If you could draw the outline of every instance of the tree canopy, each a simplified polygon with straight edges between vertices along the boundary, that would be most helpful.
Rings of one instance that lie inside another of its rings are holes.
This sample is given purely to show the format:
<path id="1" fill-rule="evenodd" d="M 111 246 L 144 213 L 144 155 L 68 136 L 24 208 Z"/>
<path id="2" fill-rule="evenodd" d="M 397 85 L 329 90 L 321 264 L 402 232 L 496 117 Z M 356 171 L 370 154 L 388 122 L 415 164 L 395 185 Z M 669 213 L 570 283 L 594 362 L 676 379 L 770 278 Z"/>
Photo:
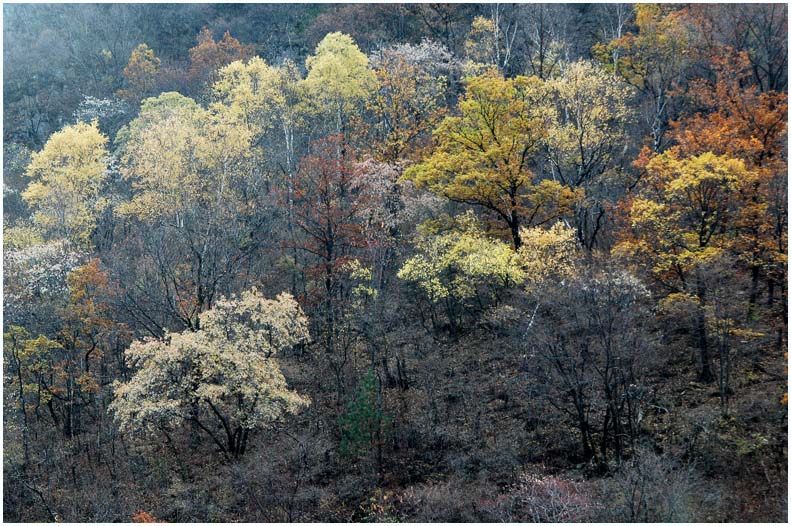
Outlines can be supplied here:
<path id="1" fill-rule="evenodd" d="M 780 4 L 420 4 L 11 4 L 4 6 L 3 173 L 3 513 L 12 522 L 180 522 L 784 522 L 787 496 L 788 187 L 787 6 Z"/>
<path id="2" fill-rule="evenodd" d="M 294 299 L 287 294 L 281 294 L 274 300 L 267 300 L 254 288 L 236 298 L 220 299 L 214 307 L 201 315 L 201 330 L 169 334 L 163 339 L 134 342 L 127 351 L 127 359 L 136 365 L 136 371 L 129 381 L 115 386 L 115 400 L 110 407 L 122 429 L 155 433 L 172 431 L 190 422 L 209 435 L 224 455 L 238 457 L 245 452 L 249 432 L 276 421 L 281 415 L 295 412 L 308 404 L 308 400 L 288 389 L 276 360 L 276 356 L 308 341 L 307 320 Z M 218 434 L 212 429 L 221 424 L 222 433 Z"/>

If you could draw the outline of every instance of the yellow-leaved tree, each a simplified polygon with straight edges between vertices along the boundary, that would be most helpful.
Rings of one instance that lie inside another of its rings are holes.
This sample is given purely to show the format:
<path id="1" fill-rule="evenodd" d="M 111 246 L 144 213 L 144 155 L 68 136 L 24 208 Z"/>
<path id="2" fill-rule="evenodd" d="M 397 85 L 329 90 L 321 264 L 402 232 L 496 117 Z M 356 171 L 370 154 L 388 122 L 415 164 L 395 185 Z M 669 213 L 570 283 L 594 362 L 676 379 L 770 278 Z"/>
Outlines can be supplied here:
<path id="1" fill-rule="evenodd" d="M 575 272 L 576 238 L 574 230 L 558 222 L 547 229 L 539 227 L 522 227 L 520 234 L 524 243 L 517 252 L 507 243 L 487 235 L 473 213 L 469 211 L 452 219 L 449 225 L 438 231 L 435 224 L 427 223 L 418 227 L 419 233 L 415 243 L 418 253 L 407 260 L 397 274 L 400 279 L 413 283 L 423 292 L 431 304 L 444 306 L 452 334 L 459 326 L 462 310 L 475 310 L 497 302 L 504 291 L 511 287 L 523 286 L 529 295 L 539 298 L 546 283 L 571 276 Z"/>
<path id="2" fill-rule="evenodd" d="M 417 46 L 407 44 L 391 46 L 380 50 L 373 54 L 371 60 L 378 83 L 377 89 L 366 105 L 372 116 L 373 122 L 359 121 L 360 127 L 364 130 L 359 134 L 370 133 L 373 139 L 372 152 L 378 160 L 394 164 L 405 159 L 415 160 L 419 158 L 423 148 L 430 138 L 430 133 L 447 111 L 443 104 L 448 81 L 447 76 L 456 67 L 450 54 L 443 46 L 427 41 Z"/>
<path id="3" fill-rule="evenodd" d="M 144 101 L 139 116 L 118 134 L 121 175 L 132 184 L 133 194 L 131 199 L 117 207 L 119 214 L 135 227 L 128 238 L 130 250 L 143 253 L 141 264 L 130 273 L 129 288 L 141 289 L 132 276 L 138 271 L 151 281 L 146 287 L 146 303 L 152 300 L 160 301 L 160 312 L 167 312 L 185 327 L 196 329 L 201 311 L 211 307 L 214 297 L 236 274 L 234 270 L 250 257 L 266 233 L 257 226 L 264 211 L 258 201 L 265 191 L 263 178 L 255 175 L 250 160 L 251 130 L 240 123 L 229 108 L 219 103 L 206 110 L 190 98 L 171 92 Z"/>
<path id="4" fill-rule="evenodd" d="M 153 95 L 157 85 L 161 61 L 155 54 L 153 50 L 144 43 L 140 43 L 132 52 L 128 63 L 123 71 L 123 75 L 126 82 L 127 88 L 118 91 L 117 95 L 130 102 L 136 104 L 145 97 Z"/>
<path id="5" fill-rule="evenodd" d="M 174 92 L 170 92 L 144 101 L 138 117 L 120 131 L 116 141 L 120 145 L 122 176 L 131 183 L 135 192 L 132 200 L 117 207 L 121 215 L 133 215 L 143 219 L 153 219 L 168 215 L 176 226 L 184 220 L 180 216 L 190 200 L 197 196 L 201 185 L 200 162 L 207 141 L 200 135 L 201 119 L 205 117 L 205 111 L 191 99 Z"/>
<path id="6" fill-rule="evenodd" d="M 624 234 L 613 252 L 639 268 L 647 269 L 650 276 L 668 292 L 670 301 L 684 301 L 695 309 L 695 337 L 700 356 L 700 381 L 713 381 L 705 316 L 707 292 L 707 269 L 716 263 L 738 236 L 733 223 L 733 211 L 742 206 L 740 199 L 744 192 L 756 181 L 757 173 L 746 168 L 742 160 L 708 153 L 682 158 L 671 150 L 651 159 L 646 166 L 646 171 L 639 194 L 624 204 L 632 229 Z"/>
<path id="7" fill-rule="evenodd" d="M 560 280 L 576 275 L 577 249 L 577 241 L 574 229 L 568 227 L 561 222 L 557 222 L 547 229 L 541 228 L 523 228 L 521 233 L 522 243 L 519 252 L 520 260 L 524 273 L 524 282 L 526 290 L 534 295 L 540 295 L 543 286 L 551 280 Z"/>
<path id="8" fill-rule="evenodd" d="M 524 272 L 524 289 L 535 304 L 528 322 L 525 334 L 530 331 L 549 287 L 560 284 L 564 284 L 567 279 L 579 277 L 579 267 L 577 263 L 579 258 L 576 230 L 558 221 L 548 229 L 538 227 L 528 228 L 522 228 L 521 234 L 522 244 L 519 250 L 520 262 Z"/>
<path id="9" fill-rule="evenodd" d="M 524 281 L 525 275 L 516 252 L 505 242 L 487 237 L 475 215 L 470 211 L 452 219 L 449 227 L 439 231 L 432 224 L 425 224 L 417 228 L 419 233 L 415 243 L 418 253 L 407 260 L 397 274 L 400 279 L 413 283 L 425 294 L 431 304 L 442 306 L 447 317 L 451 334 L 455 334 L 460 326 L 461 316 L 465 308 L 474 308 L 494 299 L 498 292 L 510 286 L 518 285 Z"/>
<path id="10" fill-rule="evenodd" d="M 244 454 L 250 432 L 308 405 L 309 400 L 289 389 L 276 359 L 278 354 L 309 341 L 307 319 L 293 297 L 285 293 L 272 300 L 267 299 L 254 288 L 236 296 L 219 299 L 214 308 L 201 314 L 201 330 L 166 334 L 164 338 L 134 342 L 126 352 L 127 361 L 137 369 L 126 383 L 116 383 L 114 387 L 115 398 L 110 407 L 122 431 L 167 435 L 187 424 L 207 435 L 226 458 L 237 458 Z"/>
<path id="11" fill-rule="evenodd" d="M 583 60 L 561 65 L 561 75 L 545 82 L 557 109 L 546 140 L 547 165 L 553 178 L 573 188 L 585 189 L 585 198 L 575 205 L 575 221 L 580 241 L 590 249 L 595 243 L 604 223 L 606 211 L 613 207 L 608 201 L 613 193 L 613 187 L 623 186 L 624 182 L 617 168 L 628 141 L 626 126 L 632 118 L 632 112 L 628 104 L 632 98 L 634 90 L 615 75 L 606 71 L 602 66 Z"/>
<path id="12" fill-rule="evenodd" d="M 90 239 L 100 215 L 109 205 L 108 200 L 101 195 L 107 175 L 108 152 L 106 148 L 107 138 L 98 130 L 98 125 L 96 121 L 89 124 L 81 122 L 64 128 L 52 135 L 41 151 L 34 154 L 25 174 L 33 180 L 22 195 L 34 212 L 34 221 L 49 238 L 67 239 L 83 249 L 90 246 Z"/>
<path id="13" fill-rule="evenodd" d="M 418 186 L 456 202 L 480 206 L 491 212 L 506 226 L 505 230 L 511 237 L 515 249 L 521 246 L 520 227 L 547 224 L 569 213 L 583 195 L 582 189 L 573 189 L 557 181 L 537 178 L 530 167 L 546 138 L 548 130 L 554 119 L 554 109 L 548 102 L 548 93 L 543 82 L 535 77 L 520 77 L 508 79 L 493 75 L 468 79 L 466 92 L 459 104 L 459 116 L 446 117 L 434 132 L 437 148 L 423 163 L 411 167 L 405 172 L 404 179 L 413 181 Z"/>
<path id="14" fill-rule="evenodd" d="M 612 158 L 623 145 L 626 139 L 625 126 L 632 115 L 628 106 L 633 90 L 618 78 L 599 66 L 587 61 L 578 61 L 564 66 L 560 76 L 546 82 L 557 106 L 556 118 L 547 139 L 548 158 L 554 175 L 563 183 L 576 187 L 582 186 L 609 168 Z"/>
<path id="15" fill-rule="evenodd" d="M 592 50 L 593 54 L 613 72 L 638 89 L 644 96 L 643 118 L 651 133 L 652 151 L 659 151 L 663 145 L 663 138 L 671 113 L 674 91 L 685 78 L 686 73 L 696 60 L 695 51 L 696 32 L 688 18 L 686 9 L 679 9 L 675 6 L 654 4 L 637 4 L 635 8 L 635 22 L 637 29 L 636 33 L 629 32 L 605 44 L 596 44 Z"/>
<path id="16" fill-rule="evenodd" d="M 249 129 L 254 147 L 267 143 L 278 146 L 274 150 L 283 150 L 285 158 L 284 169 L 290 175 L 295 165 L 294 154 L 294 132 L 301 121 L 304 108 L 302 102 L 302 79 L 296 65 L 290 61 L 285 61 L 281 66 L 271 66 L 259 57 L 253 57 L 246 62 L 235 61 L 221 69 L 218 73 L 219 77 L 213 88 L 215 97 L 229 108 L 229 112 Z M 268 152 L 270 157 L 274 152 Z"/>
<path id="17" fill-rule="evenodd" d="M 249 150 L 250 131 L 242 125 L 222 106 L 216 106 L 209 110 L 204 109 L 191 99 L 174 92 L 170 92 L 144 101 L 139 116 L 120 132 L 117 140 L 120 144 L 122 175 L 131 182 L 135 192 L 133 199 L 119 208 L 120 213 L 149 219 L 166 217 L 176 224 L 183 224 L 186 209 L 218 202 L 234 191 L 233 180 L 246 174 L 246 162 Z M 211 212 L 204 208 L 200 213 Z"/>
<path id="18" fill-rule="evenodd" d="M 314 53 L 306 61 L 307 76 L 304 82 L 304 86 L 321 114 L 335 121 L 335 133 L 344 133 L 350 115 L 359 110 L 374 90 L 377 82 L 373 71 L 369 66 L 369 59 L 358 47 L 351 37 L 340 32 L 328 33 L 317 46 Z"/>
<path id="19" fill-rule="evenodd" d="M 485 69 L 487 65 L 493 65 L 499 68 L 500 64 L 499 55 L 500 51 L 499 47 L 499 43 L 496 38 L 496 34 L 497 27 L 492 19 L 480 16 L 476 16 L 473 20 L 470 27 L 470 31 L 464 43 L 464 49 L 466 57 L 473 62 L 472 68 Z"/>
<path id="20" fill-rule="evenodd" d="M 469 299 L 475 295 L 478 287 L 487 286 L 504 287 L 522 283 L 525 277 L 517 255 L 506 243 L 487 237 L 473 214 L 469 212 L 455 218 L 453 228 L 445 232 L 433 233 L 428 225 L 418 226 L 420 234 L 416 243 L 418 254 L 407 260 L 398 274 L 399 278 L 416 283 L 427 295 L 431 301 L 437 302 L 449 297 L 459 300 Z"/>

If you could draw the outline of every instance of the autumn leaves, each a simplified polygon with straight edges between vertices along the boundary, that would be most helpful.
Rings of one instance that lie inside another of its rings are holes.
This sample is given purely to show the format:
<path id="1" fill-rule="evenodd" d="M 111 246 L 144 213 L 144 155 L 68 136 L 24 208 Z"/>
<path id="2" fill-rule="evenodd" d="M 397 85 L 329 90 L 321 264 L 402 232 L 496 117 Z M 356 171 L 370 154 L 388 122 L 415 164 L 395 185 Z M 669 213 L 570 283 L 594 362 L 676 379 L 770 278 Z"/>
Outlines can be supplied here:
<path id="1" fill-rule="evenodd" d="M 668 312 L 681 305 L 690 315 L 702 380 L 713 379 L 708 345 L 713 327 L 740 327 L 712 305 L 712 289 L 727 262 L 749 277 L 749 314 L 756 314 L 760 287 L 767 288 L 767 308 L 778 310 L 785 273 L 786 96 L 747 83 L 748 58 L 721 47 L 710 59 L 711 75 L 690 80 L 695 65 L 688 54 L 695 21 L 679 10 L 637 6 L 636 31 L 595 47 L 594 60 L 561 61 L 544 77 L 503 74 L 509 51 L 501 49 L 495 23 L 474 23 L 468 55 L 478 63 L 465 65 L 435 43 L 390 45 L 366 56 L 347 34 L 328 33 L 303 65 L 287 59 L 273 66 L 227 35 L 219 43 L 205 33 L 192 51 L 187 94 L 162 90 L 162 64 L 144 44 L 135 50 L 126 69 L 127 99 L 140 104 L 139 112 L 110 142 L 96 122 L 72 124 L 51 137 L 26 170 L 32 181 L 23 196 L 44 239 L 66 239 L 83 250 L 98 249 L 97 231 L 120 234 L 103 258 L 118 266 L 135 261 L 117 277 L 130 307 L 155 335 L 176 325 L 168 340 L 134 344 L 129 354 L 140 359 L 140 374 L 163 390 L 165 381 L 151 370 L 161 354 L 195 363 L 242 352 L 241 342 L 206 340 L 207 320 L 229 294 L 277 276 L 310 314 L 311 328 L 337 367 L 339 393 L 345 359 L 338 358 L 340 339 L 349 337 L 355 303 L 384 297 L 392 280 L 432 306 L 441 305 L 452 329 L 462 326 L 461 311 L 497 303 L 505 290 L 525 290 L 539 305 L 544 283 L 572 277 L 591 254 L 652 282 L 665 299 L 656 303 Z M 241 383 L 225 372 L 196 398 L 212 402 L 203 409 L 243 435 L 260 421 L 227 416 L 232 399 L 244 399 L 245 410 L 266 412 L 250 390 L 276 389 L 281 404 L 296 409 L 274 364 L 266 360 Z M 122 420 L 135 421 L 148 386 L 135 396 Z M 234 430 L 230 439 L 216 441 L 231 456 L 244 450 Z M 238 371 L 237 364 L 209 363 Z M 162 407 L 173 411 L 174 394 Z"/>

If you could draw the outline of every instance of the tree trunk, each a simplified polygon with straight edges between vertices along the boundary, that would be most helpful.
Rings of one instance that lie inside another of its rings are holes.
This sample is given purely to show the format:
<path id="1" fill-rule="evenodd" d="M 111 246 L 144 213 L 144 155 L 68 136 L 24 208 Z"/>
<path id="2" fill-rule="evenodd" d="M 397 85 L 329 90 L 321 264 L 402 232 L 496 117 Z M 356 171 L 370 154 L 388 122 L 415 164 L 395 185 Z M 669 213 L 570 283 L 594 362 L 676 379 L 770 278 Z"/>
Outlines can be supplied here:
<path id="1" fill-rule="evenodd" d="M 714 381 L 714 375 L 711 366 L 711 362 L 705 316 L 706 287 L 699 275 L 697 281 L 697 295 L 699 302 L 699 307 L 696 314 L 696 342 L 700 355 L 700 368 L 698 380 L 703 383 L 710 383 Z"/>
<path id="2" fill-rule="evenodd" d="M 759 272 L 760 269 L 758 265 L 751 265 L 751 284 L 749 297 L 748 304 L 748 319 L 752 319 L 755 314 L 755 308 L 757 304 L 758 298 Z"/>
<path id="3" fill-rule="evenodd" d="M 515 250 L 517 250 L 522 246 L 521 238 L 519 233 L 519 229 L 520 223 L 518 215 L 516 213 L 512 213 L 511 219 L 508 222 L 511 232 L 513 245 Z"/>
<path id="4" fill-rule="evenodd" d="M 589 427 L 587 419 L 585 415 L 584 406 L 581 400 L 581 393 L 574 393 L 577 398 L 576 405 L 578 416 L 578 426 L 580 433 L 580 437 L 583 450 L 583 456 L 586 461 L 589 460 L 595 456 L 593 448 L 591 444 Z"/>

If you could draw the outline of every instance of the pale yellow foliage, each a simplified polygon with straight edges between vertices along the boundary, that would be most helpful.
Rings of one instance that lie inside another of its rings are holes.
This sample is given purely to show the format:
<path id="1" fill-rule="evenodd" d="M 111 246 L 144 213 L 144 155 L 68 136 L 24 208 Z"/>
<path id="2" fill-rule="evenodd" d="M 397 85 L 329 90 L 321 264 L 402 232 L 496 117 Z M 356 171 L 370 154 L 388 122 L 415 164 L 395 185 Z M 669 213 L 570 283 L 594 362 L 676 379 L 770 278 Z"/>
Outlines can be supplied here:
<path id="1" fill-rule="evenodd" d="M 522 228 L 520 235 L 522 240 L 522 245 L 519 250 L 519 254 L 523 268 L 527 289 L 534 291 L 549 279 L 562 279 L 570 277 L 576 274 L 577 248 L 576 231 L 560 222 L 546 229 L 536 227 L 530 228 Z"/>
<path id="2" fill-rule="evenodd" d="M 574 276 L 576 272 L 577 246 L 575 230 L 557 222 L 548 229 L 537 227 L 523 227 L 520 233 L 524 243 L 517 252 L 507 243 L 487 237 L 473 214 L 469 212 L 454 219 L 455 228 L 447 232 L 432 234 L 426 226 L 421 227 L 422 232 L 416 244 L 419 253 L 406 261 L 398 274 L 398 278 L 416 283 L 427 295 L 433 303 L 449 298 L 464 300 L 474 297 L 482 286 L 498 287 L 502 288 L 523 285 L 531 293 L 538 293 L 543 285 L 550 280 L 560 280 Z"/>
<path id="3" fill-rule="evenodd" d="M 22 224 L 18 224 L 14 226 L 5 228 L 3 232 L 3 245 L 4 251 L 8 251 L 27 248 L 35 245 L 39 245 L 45 242 L 40 229 L 30 225 Z"/>
<path id="4" fill-rule="evenodd" d="M 274 356 L 309 339 L 307 320 L 297 303 L 290 295 L 283 293 L 273 300 L 266 299 L 255 288 L 238 296 L 219 300 L 213 308 L 201 314 L 201 330 L 167 334 L 164 339 L 150 339 L 133 343 L 126 352 L 126 360 L 137 368 L 129 382 L 114 385 L 115 398 L 110 407 L 121 430 L 151 432 L 163 427 L 174 428 L 190 420 L 206 421 L 219 413 L 229 428 L 254 429 L 273 421 L 285 414 L 293 414 L 309 403 L 308 399 L 290 390 Z"/>
<path id="5" fill-rule="evenodd" d="M 278 123 L 287 129 L 293 126 L 299 118 L 298 105 L 301 94 L 299 73 L 294 63 L 289 61 L 278 67 L 271 66 L 259 57 L 254 57 L 246 62 L 236 61 L 219 70 L 219 78 L 212 88 L 217 99 L 229 107 L 232 114 L 248 127 L 253 135 L 257 136 L 275 127 Z"/>
<path id="6" fill-rule="evenodd" d="M 625 124 L 632 118 L 628 104 L 633 95 L 633 89 L 603 68 L 588 61 L 578 61 L 566 65 L 558 78 L 547 81 L 547 86 L 555 101 L 557 109 L 546 139 L 550 163 L 562 182 L 576 186 L 597 175 L 596 171 L 607 167 L 617 148 L 621 148 L 626 139 Z"/>
<path id="7" fill-rule="evenodd" d="M 352 295 L 359 299 L 376 299 L 378 295 L 378 289 L 371 286 L 373 279 L 373 273 L 371 269 L 365 266 L 357 259 L 353 259 L 344 264 L 343 269 L 355 283 L 352 289 Z"/>
<path id="8" fill-rule="evenodd" d="M 376 88 L 377 82 L 374 72 L 369 66 L 369 59 L 358 47 L 351 37 L 340 32 L 328 33 L 317 46 L 313 55 L 306 59 L 307 76 L 304 85 L 308 93 L 312 96 L 326 114 L 334 116 L 337 120 L 337 131 L 340 132 L 345 116 L 362 105 Z"/>
<path id="9" fill-rule="evenodd" d="M 99 216 L 107 207 L 109 203 L 101 194 L 106 177 L 108 154 L 106 147 L 108 138 L 98 130 L 98 125 L 95 121 L 89 124 L 81 123 L 65 127 L 51 136 L 42 150 L 34 154 L 25 174 L 33 180 L 21 195 L 34 211 L 33 221 L 49 236 L 68 239 L 80 247 L 87 247 Z"/>
<path id="10" fill-rule="evenodd" d="M 225 106 L 216 105 L 206 111 L 192 100 L 177 93 L 165 93 L 157 97 L 144 101 L 139 116 L 120 132 L 122 175 L 131 181 L 136 194 L 131 201 L 118 207 L 119 213 L 149 220 L 160 218 L 171 218 L 176 226 L 180 226 L 180 214 L 187 210 L 201 209 L 216 210 L 219 205 L 233 200 L 238 180 L 249 174 L 247 163 L 251 141 L 250 130 L 241 124 Z"/>

